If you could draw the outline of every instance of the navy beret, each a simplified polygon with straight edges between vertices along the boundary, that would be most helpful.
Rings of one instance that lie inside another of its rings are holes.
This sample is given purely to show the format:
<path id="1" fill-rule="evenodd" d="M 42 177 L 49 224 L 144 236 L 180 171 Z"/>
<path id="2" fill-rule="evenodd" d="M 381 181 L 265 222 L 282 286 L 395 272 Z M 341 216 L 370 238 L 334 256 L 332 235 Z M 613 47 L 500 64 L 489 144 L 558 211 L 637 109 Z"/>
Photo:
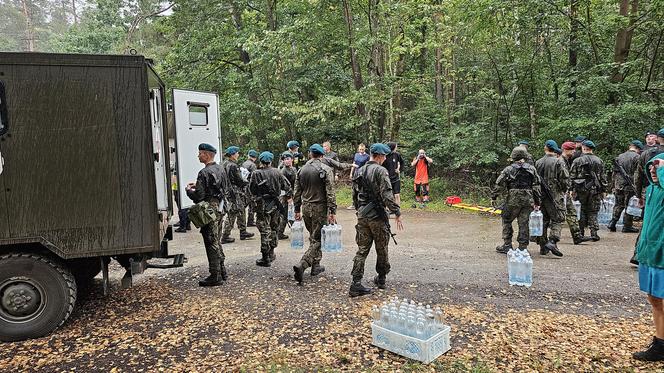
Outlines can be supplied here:
<path id="1" fill-rule="evenodd" d="M 233 155 L 239 152 L 240 148 L 236 146 L 230 146 L 225 150 L 225 154 L 229 155 Z"/>
<path id="2" fill-rule="evenodd" d="M 589 140 L 584 140 L 586 141 L 583 141 L 582 145 L 587 147 L 591 149 L 595 149 L 596 147 L 595 143 L 593 141 Z"/>
<path id="3" fill-rule="evenodd" d="M 391 151 L 390 147 L 384 144 L 380 143 L 375 143 L 370 146 L 370 152 L 371 154 L 375 154 L 386 155 L 391 153 Z"/>
<path id="4" fill-rule="evenodd" d="M 217 153 L 217 149 L 213 146 L 210 144 L 206 143 L 202 143 L 198 145 L 198 150 L 203 151 L 207 151 L 212 152 L 216 154 Z"/>
<path id="5" fill-rule="evenodd" d="M 299 142 L 295 140 L 292 140 L 287 143 L 287 148 L 300 147 L 300 143 Z"/>
<path id="6" fill-rule="evenodd" d="M 314 145 L 310 146 L 309 150 L 312 154 L 323 155 L 325 154 L 325 152 L 323 148 L 320 144 L 312 144 Z"/>
<path id="7" fill-rule="evenodd" d="M 265 151 L 261 153 L 259 157 L 258 157 L 260 162 L 265 163 L 271 163 L 273 160 L 274 156 L 271 152 L 267 151 Z"/>
<path id="8" fill-rule="evenodd" d="M 258 152 L 257 151 L 252 149 L 248 151 L 248 156 L 251 157 L 255 158 L 259 156 Z"/>

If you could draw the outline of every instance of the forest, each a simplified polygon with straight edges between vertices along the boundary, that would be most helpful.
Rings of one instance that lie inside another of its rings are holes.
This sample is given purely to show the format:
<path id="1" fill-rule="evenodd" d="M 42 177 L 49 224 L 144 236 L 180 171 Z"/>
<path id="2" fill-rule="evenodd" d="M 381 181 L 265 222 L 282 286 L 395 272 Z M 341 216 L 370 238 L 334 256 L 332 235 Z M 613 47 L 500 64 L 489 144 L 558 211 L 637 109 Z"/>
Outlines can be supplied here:
<path id="1" fill-rule="evenodd" d="M 0 51 L 30 51 L 107 54 L 137 53 L 153 59 L 167 86 L 218 92 L 224 145 L 237 144 L 245 148 L 284 150 L 287 140 L 299 139 L 304 145 L 330 140 L 340 156 L 351 157 L 358 143 L 397 141 L 405 158 L 410 158 L 422 147 L 436 161 L 435 174 L 477 176 L 502 169 L 513 146 L 522 138 L 531 142 L 536 159 L 546 138 L 561 142 L 582 134 L 594 140 L 605 162 L 626 149 L 629 141 L 644 138 L 644 131 L 664 128 L 664 0 L 199 0 L 195 1 L 123 0 L 0 0 Z"/>

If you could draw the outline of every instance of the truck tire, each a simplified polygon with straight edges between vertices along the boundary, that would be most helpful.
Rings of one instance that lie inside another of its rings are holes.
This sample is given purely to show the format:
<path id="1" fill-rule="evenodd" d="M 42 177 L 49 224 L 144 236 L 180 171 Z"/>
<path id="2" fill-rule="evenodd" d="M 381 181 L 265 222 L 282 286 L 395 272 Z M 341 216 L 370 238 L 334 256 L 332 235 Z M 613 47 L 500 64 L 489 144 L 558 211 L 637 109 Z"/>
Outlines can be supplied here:
<path id="1" fill-rule="evenodd" d="M 48 334 L 64 323 L 70 315 L 74 307 L 77 293 L 77 287 L 74 277 L 68 269 L 57 261 L 41 254 L 29 253 L 7 253 L 0 255 L 0 341 L 16 341 L 44 336 Z"/>

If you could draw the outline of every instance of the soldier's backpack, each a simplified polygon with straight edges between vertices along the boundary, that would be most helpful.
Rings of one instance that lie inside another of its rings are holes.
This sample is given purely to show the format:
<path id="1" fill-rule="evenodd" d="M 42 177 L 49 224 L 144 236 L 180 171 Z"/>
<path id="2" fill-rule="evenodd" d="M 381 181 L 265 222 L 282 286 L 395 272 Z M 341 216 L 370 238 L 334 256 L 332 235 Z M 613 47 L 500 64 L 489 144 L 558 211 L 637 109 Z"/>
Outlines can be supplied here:
<path id="1" fill-rule="evenodd" d="M 215 210 L 207 201 L 203 201 L 196 204 L 188 209 L 188 216 L 191 222 L 198 228 L 200 228 L 209 224 L 214 221 L 217 217 Z"/>

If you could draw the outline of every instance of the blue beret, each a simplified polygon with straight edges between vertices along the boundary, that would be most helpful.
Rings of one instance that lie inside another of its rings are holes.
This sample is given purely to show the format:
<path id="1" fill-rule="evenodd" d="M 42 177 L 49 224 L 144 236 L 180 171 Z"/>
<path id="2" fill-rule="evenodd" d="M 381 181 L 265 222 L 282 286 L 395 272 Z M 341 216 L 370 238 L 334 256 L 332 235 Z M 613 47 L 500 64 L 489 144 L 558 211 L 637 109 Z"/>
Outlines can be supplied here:
<path id="1" fill-rule="evenodd" d="M 522 140 L 517 143 L 520 145 L 529 145 L 529 142 L 526 140 Z"/>
<path id="2" fill-rule="evenodd" d="M 391 153 L 390 147 L 384 144 L 380 143 L 375 143 L 370 146 L 370 153 L 373 154 L 386 155 Z"/>
<path id="3" fill-rule="evenodd" d="M 584 136 L 579 135 L 579 136 L 576 137 L 574 141 L 577 142 L 583 142 L 587 140 L 588 139 Z"/>
<path id="4" fill-rule="evenodd" d="M 248 151 L 248 155 L 249 157 L 253 157 L 255 158 L 259 156 L 258 152 L 257 151 L 252 149 Z"/>
<path id="5" fill-rule="evenodd" d="M 291 159 L 293 158 L 293 154 L 291 152 L 287 151 L 281 154 L 281 158 L 283 159 L 287 158 L 291 158 Z"/>
<path id="6" fill-rule="evenodd" d="M 593 141 L 589 140 L 584 140 L 586 141 L 583 141 L 582 145 L 587 147 L 591 149 L 595 149 L 596 147 L 595 143 Z"/>
<path id="7" fill-rule="evenodd" d="M 629 144 L 635 146 L 641 150 L 645 149 L 644 148 L 644 144 L 639 140 L 634 140 Z"/>
<path id="8" fill-rule="evenodd" d="M 213 146 L 210 144 L 206 143 L 202 143 L 198 145 L 198 150 L 203 151 L 207 151 L 212 152 L 216 154 L 217 153 L 217 149 Z"/>
<path id="9" fill-rule="evenodd" d="M 292 140 L 287 143 L 287 148 L 300 147 L 300 143 L 298 141 Z"/>
<path id="10" fill-rule="evenodd" d="M 664 128 L 663 128 L 659 130 L 657 134 L 659 138 L 660 137 L 663 137 L 664 139 Z"/>
<path id="11" fill-rule="evenodd" d="M 312 144 L 314 145 L 310 146 L 309 151 L 310 152 L 313 154 L 324 155 L 325 153 L 324 149 L 323 148 L 320 144 Z"/>
<path id="12" fill-rule="evenodd" d="M 553 140 L 548 140 L 545 142 L 545 146 L 549 149 L 555 152 L 557 152 L 559 149 L 558 144 Z"/>
<path id="13" fill-rule="evenodd" d="M 271 152 L 267 151 L 263 151 L 265 152 L 262 152 L 258 158 L 259 158 L 260 162 L 265 163 L 269 163 L 273 161 L 274 156 Z"/>
<path id="14" fill-rule="evenodd" d="M 230 146 L 225 150 L 225 154 L 229 155 L 233 155 L 239 152 L 240 148 L 236 146 Z"/>

